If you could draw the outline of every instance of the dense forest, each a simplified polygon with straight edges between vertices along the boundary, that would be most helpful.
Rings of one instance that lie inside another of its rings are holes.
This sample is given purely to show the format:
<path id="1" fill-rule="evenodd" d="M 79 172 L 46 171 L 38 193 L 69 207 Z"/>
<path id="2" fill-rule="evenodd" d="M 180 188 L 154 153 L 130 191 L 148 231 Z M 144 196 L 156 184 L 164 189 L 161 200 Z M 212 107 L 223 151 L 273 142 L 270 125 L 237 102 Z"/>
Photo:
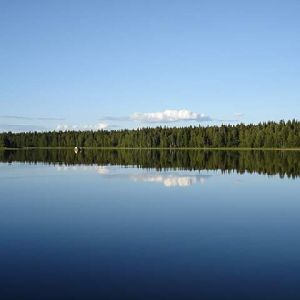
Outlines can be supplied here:
<path id="1" fill-rule="evenodd" d="M 240 173 L 248 172 L 251 173 L 255 172 L 261 174 L 286 176 L 295 178 L 300 176 L 300 151 L 258 151 L 252 150 L 248 151 L 196 150 L 177 150 L 171 149 L 165 150 L 129 149 L 125 150 L 115 149 L 98 151 L 97 149 L 86 149 L 76 154 L 73 150 L 63 149 L 41 149 L 27 150 L 16 150 L 0 151 L 0 161 L 9 163 L 14 162 L 43 163 L 65 165 L 102 165 L 134 166 L 141 168 L 161 170 L 171 169 L 182 170 L 220 170 L 224 172 L 230 172 L 234 171 Z"/>
<path id="2" fill-rule="evenodd" d="M 243 124 L 233 125 L 211 126 L 204 127 L 200 126 L 178 127 L 158 127 L 154 128 L 150 127 L 131 130 L 121 129 L 123 130 L 77 131 L 63 131 L 14 133 L 8 132 L 0 134 L 0 147 L 12 148 L 33 147 L 72 147 L 76 146 L 83 147 L 126 147 L 141 148 L 145 147 L 162 148 L 170 148 L 191 147 L 195 148 L 208 147 L 231 147 L 264 148 L 293 148 L 300 147 L 300 122 L 295 120 L 286 122 L 284 121 L 277 122 L 271 122 L 247 125 Z"/>

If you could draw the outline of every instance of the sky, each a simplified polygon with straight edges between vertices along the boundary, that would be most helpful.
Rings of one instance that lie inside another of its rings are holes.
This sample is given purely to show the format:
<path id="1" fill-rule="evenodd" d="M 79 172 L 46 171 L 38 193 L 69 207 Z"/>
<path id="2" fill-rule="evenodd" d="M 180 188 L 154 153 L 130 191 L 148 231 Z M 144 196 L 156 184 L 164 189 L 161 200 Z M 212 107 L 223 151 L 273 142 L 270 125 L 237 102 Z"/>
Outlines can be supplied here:
<path id="1" fill-rule="evenodd" d="M 68 1 L 0 0 L 0 131 L 60 130 L 77 129 L 113 129 L 163 125 L 171 126 L 249 123 L 256 123 L 271 120 L 300 119 L 300 0 L 254 0 L 250 1 L 232 0 L 135 0 L 109 0 L 105 1 L 77 0 Z"/>

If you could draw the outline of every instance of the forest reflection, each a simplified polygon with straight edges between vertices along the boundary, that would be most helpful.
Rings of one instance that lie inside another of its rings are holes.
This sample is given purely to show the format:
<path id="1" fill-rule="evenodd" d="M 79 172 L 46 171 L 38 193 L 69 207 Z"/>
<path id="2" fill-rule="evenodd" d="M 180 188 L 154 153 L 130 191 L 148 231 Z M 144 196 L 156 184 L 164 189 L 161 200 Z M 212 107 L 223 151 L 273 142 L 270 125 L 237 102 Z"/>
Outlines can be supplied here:
<path id="1" fill-rule="evenodd" d="M 105 172 L 105 167 L 101 170 L 101 166 L 134 166 L 140 168 L 160 170 L 219 170 L 223 172 L 251 173 L 285 176 L 295 178 L 300 176 L 300 151 L 241 151 L 209 150 L 144 150 L 140 149 L 114 150 L 85 149 L 76 154 L 73 150 L 67 149 L 35 149 L 31 150 L 0 151 L 0 161 L 9 163 L 14 162 L 40 163 L 71 166 L 74 165 L 96 165 L 100 167 L 98 172 Z M 158 177 L 153 178 L 150 177 L 146 178 L 136 178 L 137 181 L 164 181 Z M 182 185 L 192 179 L 187 177 L 184 181 L 182 178 Z M 168 178 L 171 185 L 172 183 L 172 178 Z"/>

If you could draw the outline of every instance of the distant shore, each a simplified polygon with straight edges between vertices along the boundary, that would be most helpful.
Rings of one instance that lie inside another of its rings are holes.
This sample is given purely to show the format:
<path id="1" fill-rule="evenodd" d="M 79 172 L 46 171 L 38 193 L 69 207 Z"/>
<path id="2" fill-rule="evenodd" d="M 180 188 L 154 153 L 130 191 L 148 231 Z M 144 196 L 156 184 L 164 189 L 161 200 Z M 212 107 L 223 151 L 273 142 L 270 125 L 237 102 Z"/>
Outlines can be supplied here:
<path id="1" fill-rule="evenodd" d="M 71 149 L 75 146 L 86 149 L 152 149 L 165 150 L 163 149 L 182 150 L 190 149 L 205 150 L 263 150 L 298 151 L 300 148 L 300 121 L 294 120 L 276 122 L 272 121 L 256 124 L 240 124 L 234 125 L 206 126 L 164 127 L 160 126 L 154 127 L 146 127 L 134 129 L 107 130 L 67 131 L 31 132 L 24 132 L 16 133 L 8 132 L 0 133 L 0 146 L 8 148 L 41 149 Z"/>
<path id="2" fill-rule="evenodd" d="M 85 150 L 196 150 L 207 151 L 211 150 L 230 151 L 287 151 L 300 151 L 300 148 L 263 148 L 231 147 L 176 147 L 80 147 L 80 149 Z M 0 147 L 0 151 L 32 150 L 74 150 L 74 147 L 28 147 L 14 148 L 10 148 Z"/>

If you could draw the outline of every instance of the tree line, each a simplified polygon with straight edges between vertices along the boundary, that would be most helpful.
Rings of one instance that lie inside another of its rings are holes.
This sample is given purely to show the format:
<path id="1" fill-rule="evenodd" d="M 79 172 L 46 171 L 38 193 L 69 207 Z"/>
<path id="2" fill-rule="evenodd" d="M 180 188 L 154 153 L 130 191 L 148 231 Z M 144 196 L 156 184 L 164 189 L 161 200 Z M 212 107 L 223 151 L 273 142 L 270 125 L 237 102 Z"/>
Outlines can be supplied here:
<path id="1" fill-rule="evenodd" d="M 210 147 L 214 148 L 223 147 L 269 148 L 293 148 L 300 147 L 300 122 L 295 120 L 290 121 L 270 122 L 247 125 L 243 124 L 233 125 L 209 126 L 205 127 L 200 126 L 178 127 L 149 127 L 138 129 L 107 130 L 91 131 L 64 131 L 34 132 L 14 133 L 10 132 L 0 133 L 0 147 L 14 148 L 31 147 L 72 147 L 76 146 L 83 147 L 125 147 L 142 148 L 146 147 L 161 148 L 175 148 L 188 147 L 195 148 Z"/>
<path id="2" fill-rule="evenodd" d="M 0 161 L 8 163 L 14 162 L 41 163 L 60 165 L 102 165 L 133 166 L 141 168 L 161 170 L 171 169 L 184 170 L 220 170 L 223 172 L 254 173 L 285 176 L 295 178 L 300 176 L 300 151 L 258 151 L 254 150 L 240 151 L 235 150 L 231 151 L 221 150 L 176 150 L 172 149 L 164 150 L 131 149 L 123 150 L 118 149 L 112 150 L 108 150 L 86 149 L 76 154 L 73 150 L 63 149 L 38 149 L 28 150 L 24 149 L 20 150 L 0 151 Z"/>

